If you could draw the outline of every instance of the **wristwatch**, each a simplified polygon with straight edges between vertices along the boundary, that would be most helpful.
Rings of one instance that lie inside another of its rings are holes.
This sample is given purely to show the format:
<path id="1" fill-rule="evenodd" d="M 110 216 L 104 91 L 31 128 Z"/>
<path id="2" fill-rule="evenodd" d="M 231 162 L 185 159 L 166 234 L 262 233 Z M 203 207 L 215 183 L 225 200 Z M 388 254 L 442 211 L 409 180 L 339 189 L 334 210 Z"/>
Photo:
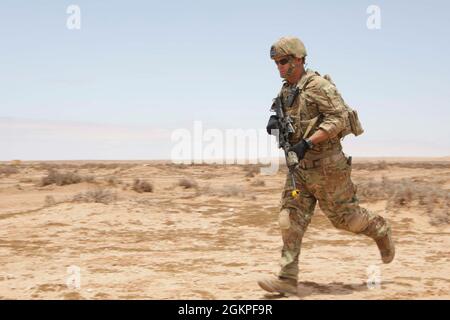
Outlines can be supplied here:
<path id="1" fill-rule="evenodd" d="M 307 138 L 306 138 L 305 141 L 307 144 L 310 150 L 311 149 L 314 147 L 313 141 L 312 143 L 311 139 Z"/>

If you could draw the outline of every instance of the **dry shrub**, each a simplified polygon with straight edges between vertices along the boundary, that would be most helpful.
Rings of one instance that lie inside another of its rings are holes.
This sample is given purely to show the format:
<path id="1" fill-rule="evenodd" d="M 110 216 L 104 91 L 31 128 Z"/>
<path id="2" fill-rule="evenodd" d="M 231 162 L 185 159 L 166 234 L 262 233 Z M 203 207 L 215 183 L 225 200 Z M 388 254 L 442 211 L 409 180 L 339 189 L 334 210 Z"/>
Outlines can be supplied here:
<path id="1" fill-rule="evenodd" d="M 116 185 L 121 184 L 121 182 L 117 177 L 113 176 L 110 176 L 105 179 L 106 183 L 110 186 L 118 186 Z"/>
<path id="2" fill-rule="evenodd" d="M 96 190 L 91 190 L 86 192 L 80 193 L 75 195 L 72 199 L 73 203 L 74 202 L 99 203 L 108 204 L 117 200 L 117 194 L 107 189 L 94 189 Z"/>
<path id="3" fill-rule="evenodd" d="M 209 180 L 217 176 L 211 173 L 207 173 L 203 175 L 202 178 L 206 180 Z"/>
<path id="4" fill-rule="evenodd" d="M 135 179 L 133 184 L 132 189 L 133 190 L 139 193 L 146 192 L 153 192 L 153 185 L 145 180 L 137 179 Z"/>
<path id="5" fill-rule="evenodd" d="M 430 216 L 432 224 L 450 223 L 450 191 L 441 188 L 439 185 L 418 181 L 414 178 L 406 178 L 398 180 L 393 180 L 383 177 L 382 181 L 367 180 L 363 180 L 357 184 L 358 188 L 358 197 L 364 201 L 370 201 L 387 200 L 387 210 L 394 210 L 398 208 L 404 208 L 417 207 L 427 212 Z"/>
<path id="6" fill-rule="evenodd" d="M 192 179 L 184 178 L 183 178 L 179 180 L 178 185 L 179 186 L 186 188 L 184 189 L 194 188 L 198 188 L 198 185 L 196 181 Z"/>
<path id="7" fill-rule="evenodd" d="M 185 169 L 189 167 L 185 164 L 180 163 L 182 164 L 180 164 L 174 163 L 169 163 L 165 165 L 171 168 L 180 169 Z"/>
<path id="8" fill-rule="evenodd" d="M 265 181 L 261 179 L 258 179 L 254 180 L 251 184 L 251 186 L 258 187 L 266 186 L 265 185 Z"/>
<path id="9" fill-rule="evenodd" d="M 130 185 L 129 183 L 125 183 L 122 187 L 123 192 L 124 191 L 129 190 L 127 189 L 131 186 Z"/>
<path id="10" fill-rule="evenodd" d="M 94 176 L 81 176 L 74 172 L 69 172 L 63 173 L 53 169 L 48 171 L 47 176 L 43 177 L 40 184 L 41 186 L 45 186 L 53 184 L 60 186 L 79 183 L 82 182 L 94 182 Z"/>
<path id="11" fill-rule="evenodd" d="M 75 169 L 80 167 L 78 165 L 66 163 L 67 164 L 61 164 L 49 162 L 40 162 L 32 166 L 32 168 L 38 170 L 48 170 L 46 171 L 61 169 Z"/>
<path id="12" fill-rule="evenodd" d="M 117 169 L 120 165 L 121 164 L 113 163 L 85 163 L 80 166 L 81 169 Z"/>
<path id="13" fill-rule="evenodd" d="M 19 173 L 19 171 L 15 166 L 11 165 L 2 165 L 0 168 L 0 175 L 1 175 L 10 176 L 8 175 Z"/>
<path id="14" fill-rule="evenodd" d="M 371 179 L 367 179 L 359 180 L 357 184 L 357 190 L 358 198 L 364 201 L 374 201 L 385 200 L 388 196 L 384 187 L 387 179 L 383 178 L 381 182 Z"/>
<path id="15" fill-rule="evenodd" d="M 44 162 L 40 162 L 31 166 L 33 168 L 39 170 L 46 170 L 69 169 L 127 169 L 135 166 L 138 164 L 126 163 L 86 163 L 82 164 L 72 163 L 62 163 Z"/>
<path id="16" fill-rule="evenodd" d="M 91 175 L 84 175 L 86 176 L 82 176 L 82 182 L 95 183 L 95 177 Z"/>
<path id="17" fill-rule="evenodd" d="M 376 162 L 368 162 L 356 163 L 352 163 L 352 165 L 353 169 L 358 170 L 366 170 L 373 171 L 380 170 L 384 170 L 388 169 L 389 165 L 386 161 L 380 161 Z"/>
<path id="18" fill-rule="evenodd" d="M 78 166 L 82 169 L 128 169 L 136 166 L 139 164 L 127 163 L 86 163 L 80 166 Z"/>
<path id="19" fill-rule="evenodd" d="M 353 162 L 352 167 L 356 170 L 368 170 L 370 171 L 383 170 L 387 169 L 391 167 L 401 168 L 418 169 L 450 169 L 450 162 L 446 161 L 441 161 L 419 162 L 393 162 L 379 161 L 377 162 Z"/>
<path id="20" fill-rule="evenodd" d="M 225 186 L 220 190 L 223 196 L 228 197 L 239 197 L 244 196 L 244 192 L 242 186 L 232 185 L 230 186 Z"/>
<path id="21" fill-rule="evenodd" d="M 45 206 L 52 206 L 56 204 L 56 201 L 54 197 L 50 195 L 47 195 L 45 198 L 45 203 L 44 201 Z"/>
<path id="22" fill-rule="evenodd" d="M 244 165 L 243 168 L 244 172 L 246 172 L 245 176 L 248 177 L 253 177 L 258 174 L 260 173 L 260 169 L 259 165 L 253 164 L 254 165 L 248 164 L 250 165 Z"/>
<path id="23" fill-rule="evenodd" d="M 415 169 L 450 169 L 450 162 L 446 161 L 430 161 L 428 162 L 399 162 L 393 163 L 390 165 L 397 167 Z"/>
<path id="24" fill-rule="evenodd" d="M 219 187 L 211 187 L 209 184 L 205 186 L 197 189 L 197 196 L 204 195 L 214 196 L 225 197 L 243 197 L 246 195 L 242 186 L 232 185 L 227 185 Z"/>

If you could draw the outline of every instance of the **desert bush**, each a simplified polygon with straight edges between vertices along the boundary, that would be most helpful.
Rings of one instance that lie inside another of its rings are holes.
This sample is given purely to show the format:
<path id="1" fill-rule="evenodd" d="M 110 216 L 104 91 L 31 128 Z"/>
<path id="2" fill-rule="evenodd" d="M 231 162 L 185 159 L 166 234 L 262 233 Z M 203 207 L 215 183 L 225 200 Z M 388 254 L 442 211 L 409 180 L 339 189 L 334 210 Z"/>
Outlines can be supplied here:
<path id="1" fill-rule="evenodd" d="M 260 173 L 260 167 L 257 165 L 256 164 L 252 165 L 248 164 L 250 165 L 245 165 L 244 164 L 243 169 L 246 174 L 244 175 L 247 177 L 253 177 L 258 174 Z"/>
<path id="2" fill-rule="evenodd" d="M 258 187 L 265 186 L 265 181 L 261 179 L 257 179 L 251 182 L 251 186 Z"/>
<path id="3" fill-rule="evenodd" d="M 363 179 L 357 182 L 357 193 L 359 198 L 363 201 L 374 201 L 385 200 L 388 196 L 384 187 L 386 183 L 385 177 L 381 182 L 372 179 Z"/>
<path id="4" fill-rule="evenodd" d="M 119 165 L 115 163 L 105 164 L 107 163 L 87 163 L 80 165 L 81 170 L 82 169 L 114 169 L 118 168 Z"/>
<path id="5" fill-rule="evenodd" d="M 128 169 L 136 166 L 139 164 L 127 163 L 103 163 L 99 162 L 99 163 L 88 162 L 79 166 L 79 168 L 84 169 Z"/>
<path id="6" fill-rule="evenodd" d="M 102 189 L 98 188 L 100 189 L 91 190 L 86 192 L 80 193 L 75 195 L 72 199 L 73 202 L 77 202 L 98 203 L 109 204 L 114 201 L 117 200 L 117 194 L 107 189 Z"/>
<path id="7" fill-rule="evenodd" d="M 42 177 L 40 185 L 45 186 L 53 184 L 60 186 L 79 183 L 82 182 L 94 182 L 94 176 L 81 176 L 74 172 L 69 172 L 63 173 L 53 169 L 49 170 L 47 176 Z"/>
<path id="8" fill-rule="evenodd" d="M 186 178 L 183 178 L 179 180 L 178 185 L 185 188 L 186 189 L 193 188 L 197 188 L 198 186 L 197 182 L 195 180 Z"/>
<path id="9" fill-rule="evenodd" d="M 139 179 L 135 179 L 133 184 L 132 189 L 133 190 L 139 193 L 146 192 L 153 192 L 153 186 L 151 183 L 144 180 Z"/>
<path id="10" fill-rule="evenodd" d="M 432 184 L 415 180 L 415 178 L 406 178 L 398 180 L 392 180 L 385 177 L 380 181 L 368 180 L 361 180 L 357 185 L 357 197 L 363 201 L 370 201 L 387 200 L 386 209 L 393 210 L 404 207 L 407 208 L 415 206 L 420 208 L 430 215 L 431 223 L 435 224 L 450 223 L 450 191 L 442 188 L 437 184 Z"/>
<path id="11" fill-rule="evenodd" d="M 107 176 L 105 180 L 108 185 L 111 186 L 118 186 L 116 185 L 121 184 L 121 182 L 117 177 L 113 176 Z"/>
<path id="12" fill-rule="evenodd" d="M 62 163 L 44 162 L 40 162 L 32 165 L 32 168 L 39 170 L 46 170 L 69 169 L 127 169 L 135 166 L 138 164 L 126 163 L 94 163 L 90 162 L 82 164 L 74 163 Z"/>
<path id="13" fill-rule="evenodd" d="M 214 196 L 225 197 L 243 197 L 246 195 L 242 186 L 234 185 L 226 185 L 218 187 L 212 187 L 212 186 L 208 184 L 208 185 L 201 187 L 197 189 L 197 196 L 204 195 Z"/>
<path id="14" fill-rule="evenodd" d="M 180 163 L 182 164 L 172 163 L 168 163 L 164 166 L 167 166 L 171 168 L 180 169 L 184 169 L 188 168 L 188 165 L 184 164 Z"/>
<path id="15" fill-rule="evenodd" d="M 19 173 L 19 171 L 15 166 L 9 165 L 4 165 L 0 166 L 0 175 L 1 175 L 10 176 L 8 175 Z"/>
<path id="16" fill-rule="evenodd" d="M 40 162 L 36 164 L 34 164 L 31 166 L 33 169 L 40 170 L 44 170 L 51 171 L 49 170 L 68 169 L 74 169 L 79 168 L 79 166 L 71 163 L 65 163 L 65 164 L 49 162 Z"/>
<path id="17" fill-rule="evenodd" d="M 50 195 L 47 195 L 44 202 L 45 206 L 52 206 L 56 204 L 56 201 L 54 197 Z"/>
<path id="18" fill-rule="evenodd" d="M 84 175 L 86 176 L 82 176 L 82 182 L 95 183 L 95 177 L 92 175 Z"/>
<path id="19" fill-rule="evenodd" d="M 236 197 L 243 196 L 244 194 L 243 188 L 241 186 L 233 185 L 228 185 L 230 186 L 225 186 L 223 187 L 219 190 L 222 194 L 223 196 L 228 197 Z"/>
<path id="20" fill-rule="evenodd" d="M 216 175 L 211 173 L 207 173 L 201 176 L 203 177 L 200 177 L 206 180 L 209 180 L 215 178 L 216 176 Z"/>
<path id="21" fill-rule="evenodd" d="M 412 162 L 392 163 L 392 166 L 405 168 L 418 169 L 418 168 L 423 169 L 450 169 L 450 162 L 446 161 L 430 161 L 428 162 Z"/>
<path id="22" fill-rule="evenodd" d="M 356 170 L 366 170 L 373 171 L 380 170 L 384 170 L 388 169 L 390 165 L 393 165 L 390 163 L 385 162 L 387 161 L 378 161 L 376 162 L 353 162 L 352 164 L 352 168 Z"/>
<path id="23" fill-rule="evenodd" d="M 402 168 L 417 169 L 450 169 L 450 162 L 446 161 L 440 161 L 418 162 L 413 161 L 411 162 L 393 162 L 379 161 L 377 162 L 354 162 L 352 165 L 353 169 L 358 170 L 369 170 L 371 171 L 388 169 L 390 167 Z"/>

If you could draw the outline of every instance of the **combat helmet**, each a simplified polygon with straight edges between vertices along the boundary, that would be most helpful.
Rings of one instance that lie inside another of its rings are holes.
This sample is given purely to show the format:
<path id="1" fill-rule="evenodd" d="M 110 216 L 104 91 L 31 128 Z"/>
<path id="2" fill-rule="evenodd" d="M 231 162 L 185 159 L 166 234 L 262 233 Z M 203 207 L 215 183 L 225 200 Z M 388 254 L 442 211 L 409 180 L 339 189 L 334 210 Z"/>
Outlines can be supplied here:
<path id="1" fill-rule="evenodd" d="M 281 38 L 271 46 L 270 51 L 270 58 L 275 59 L 283 56 L 290 55 L 294 56 L 298 58 L 302 58 L 307 56 L 306 48 L 301 40 L 295 37 L 286 36 Z"/>

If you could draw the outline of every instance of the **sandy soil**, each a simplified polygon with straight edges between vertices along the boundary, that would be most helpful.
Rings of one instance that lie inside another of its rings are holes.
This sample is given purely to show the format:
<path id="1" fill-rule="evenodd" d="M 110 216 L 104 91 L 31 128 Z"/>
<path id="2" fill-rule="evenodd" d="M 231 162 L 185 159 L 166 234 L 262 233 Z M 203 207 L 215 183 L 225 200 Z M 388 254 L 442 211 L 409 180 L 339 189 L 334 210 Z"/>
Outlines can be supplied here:
<path id="1" fill-rule="evenodd" d="M 335 229 L 318 208 L 304 239 L 300 263 L 299 296 L 286 298 L 268 296 L 255 284 L 258 278 L 273 275 L 278 271 L 281 239 L 277 224 L 278 207 L 285 172 L 270 177 L 251 173 L 253 167 L 205 165 L 186 166 L 165 164 L 161 162 L 134 162 L 128 167 L 123 161 L 115 165 L 90 162 L 91 166 L 81 167 L 86 162 L 74 161 L 65 164 L 30 162 L 19 164 L 17 173 L 0 175 L 0 299 L 300 299 L 450 299 L 450 223 L 431 224 L 432 212 L 415 202 L 386 210 L 387 200 L 363 201 L 364 206 L 383 215 L 392 223 L 398 254 L 392 264 L 382 265 L 375 243 L 370 239 Z M 429 165 L 422 167 L 398 165 L 415 159 L 395 159 L 396 164 L 374 169 L 367 168 L 353 169 L 354 181 L 409 178 L 436 185 L 448 194 L 450 187 L 450 159 L 426 160 Z M 95 181 L 59 186 L 55 185 L 39 186 L 41 178 L 47 175 L 46 168 L 56 165 L 64 172 L 77 170 L 78 175 L 94 175 Z M 76 194 L 100 188 L 109 190 L 117 195 L 117 199 L 109 203 L 81 202 L 71 201 Z M 153 192 L 137 193 L 131 187 L 135 178 L 146 179 L 154 185 Z M 371 289 L 367 286 L 368 270 L 371 266 L 380 270 L 381 286 Z M 177 185 L 182 177 L 197 182 L 197 187 L 187 188 Z M 70 279 L 80 279 L 79 289 L 67 283 Z M 72 265 L 80 269 L 80 278 L 70 272 Z M 377 160 L 359 159 L 358 164 Z M 117 179 L 113 182 L 106 181 L 112 176 Z"/>

